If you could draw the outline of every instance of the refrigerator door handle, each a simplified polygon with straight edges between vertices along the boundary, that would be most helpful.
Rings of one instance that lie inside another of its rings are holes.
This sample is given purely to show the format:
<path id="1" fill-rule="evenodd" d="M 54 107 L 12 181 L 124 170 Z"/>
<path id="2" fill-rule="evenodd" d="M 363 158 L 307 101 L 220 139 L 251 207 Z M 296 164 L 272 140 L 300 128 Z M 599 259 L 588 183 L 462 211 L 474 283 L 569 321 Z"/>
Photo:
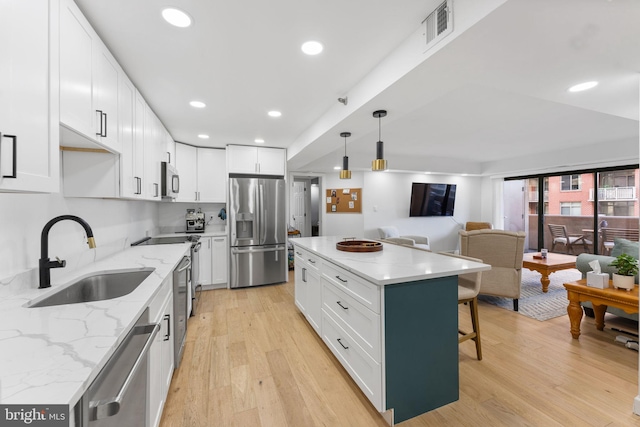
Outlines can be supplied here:
<path id="1" fill-rule="evenodd" d="M 266 240 L 266 235 L 267 227 L 265 223 L 264 223 L 267 216 L 264 210 L 264 185 L 259 183 L 258 186 L 258 204 L 257 210 L 259 213 L 259 234 L 260 244 L 264 244 Z"/>
<path id="2" fill-rule="evenodd" d="M 265 252 L 272 252 L 283 251 L 285 250 L 284 246 L 278 246 L 280 247 L 262 248 L 257 248 L 259 249 L 253 248 L 247 249 L 231 248 L 231 253 L 234 254 L 258 253 Z"/>

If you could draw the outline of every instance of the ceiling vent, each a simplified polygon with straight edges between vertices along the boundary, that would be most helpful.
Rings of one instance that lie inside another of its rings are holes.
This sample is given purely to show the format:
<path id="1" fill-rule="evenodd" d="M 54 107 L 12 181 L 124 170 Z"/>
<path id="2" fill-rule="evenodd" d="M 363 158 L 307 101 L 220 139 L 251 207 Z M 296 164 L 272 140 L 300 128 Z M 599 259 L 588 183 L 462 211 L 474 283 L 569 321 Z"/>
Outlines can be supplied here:
<path id="1" fill-rule="evenodd" d="M 423 29 L 425 44 L 424 52 L 428 51 L 428 50 L 453 31 L 453 27 L 452 6 L 453 0 L 446 0 L 437 7 L 423 22 Z"/>

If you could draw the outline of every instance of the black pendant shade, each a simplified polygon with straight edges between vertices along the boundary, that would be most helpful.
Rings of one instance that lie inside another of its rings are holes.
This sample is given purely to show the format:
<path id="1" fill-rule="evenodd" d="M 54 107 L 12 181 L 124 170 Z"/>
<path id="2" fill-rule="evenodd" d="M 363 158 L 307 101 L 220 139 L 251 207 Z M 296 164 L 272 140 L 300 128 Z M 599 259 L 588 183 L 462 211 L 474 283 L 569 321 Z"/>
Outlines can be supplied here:
<path id="1" fill-rule="evenodd" d="M 383 171 L 387 169 L 387 162 L 384 158 L 384 151 L 383 142 L 381 139 L 381 118 L 387 115 L 387 110 L 377 110 L 373 112 L 373 118 L 378 118 L 379 122 L 379 138 L 376 145 L 376 159 L 372 161 L 372 171 Z"/>

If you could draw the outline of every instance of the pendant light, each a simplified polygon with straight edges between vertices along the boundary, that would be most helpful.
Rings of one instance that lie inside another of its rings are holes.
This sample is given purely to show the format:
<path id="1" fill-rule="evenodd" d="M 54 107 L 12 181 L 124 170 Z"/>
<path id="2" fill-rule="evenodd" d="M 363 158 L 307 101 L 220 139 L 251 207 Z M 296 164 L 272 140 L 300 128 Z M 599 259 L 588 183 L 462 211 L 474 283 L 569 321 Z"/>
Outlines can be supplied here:
<path id="1" fill-rule="evenodd" d="M 345 142 L 344 145 L 345 149 L 345 153 L 343 159 L 343 167 L 341 171 L 340 172 L 340 179 L 351 179 L 351 172 L 349 169 L 348 162 L 349 160 L 347 155 L 346 144 L 346 138 L 351 136 L 351 132 L 341 132 L 340 136 L 345 138 Z"/>
<path id="2" fill-rule="evenodd" d="M 373 117 L 378 118 L 379 122 L 379 136 L 378 141 L 376 147 L 376 159 L 372 161 L 372 171 L 383 171 L 387 169 L 387 162 L 384 158 L 383 147 L 383 143 L 381 139 L 381 118 L 387 115 L 387 110 L 378 110 L 373 112 Z"/>

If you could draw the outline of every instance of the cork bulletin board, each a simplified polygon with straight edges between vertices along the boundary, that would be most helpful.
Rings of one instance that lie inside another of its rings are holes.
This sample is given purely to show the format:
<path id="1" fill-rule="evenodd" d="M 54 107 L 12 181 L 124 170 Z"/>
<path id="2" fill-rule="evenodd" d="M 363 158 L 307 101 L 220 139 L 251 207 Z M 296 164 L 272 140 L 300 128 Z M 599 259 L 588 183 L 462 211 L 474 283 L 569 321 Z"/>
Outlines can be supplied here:
<path id="1" fill-rule="evenodd" d="M 344 188 L 340 189 L 326 189 L 326 213 L 362 213 L 362 188 Z"/>

